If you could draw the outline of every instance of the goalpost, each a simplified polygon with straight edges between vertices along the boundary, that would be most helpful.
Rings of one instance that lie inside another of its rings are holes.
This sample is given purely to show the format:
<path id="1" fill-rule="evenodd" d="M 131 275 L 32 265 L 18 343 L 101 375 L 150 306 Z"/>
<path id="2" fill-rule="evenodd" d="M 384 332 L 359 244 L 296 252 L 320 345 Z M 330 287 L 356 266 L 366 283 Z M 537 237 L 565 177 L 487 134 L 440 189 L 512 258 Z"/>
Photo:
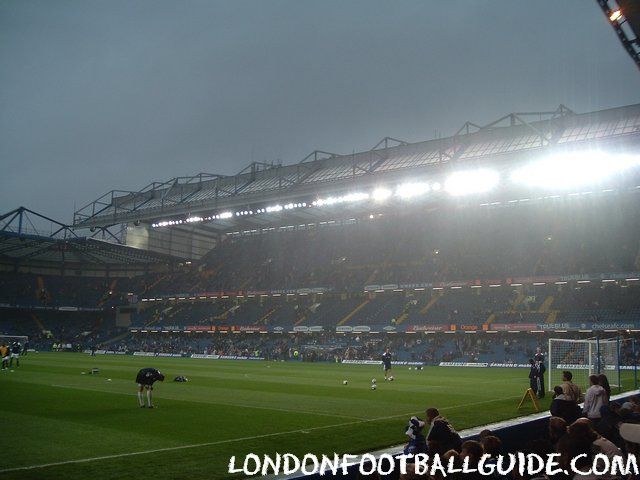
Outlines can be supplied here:
<path id="1" fill-rule="evenodd" d="M 584 391 L 589 387 L 589 376 L 595 374 L 606 374 L 612 388 L 622 388 L 620 353 L 625 341 L 630 343 L 631 339 L 622 339 L 618 337 L 605 339 L 596 338 L 586 339 L 570 339 L 550 338 L 548 354 L 548 390 L 552 391 L 553 387 L 562 383 L 562 371 L 566 370 L 571 372 L 573 376 L 572 381 Z"/>

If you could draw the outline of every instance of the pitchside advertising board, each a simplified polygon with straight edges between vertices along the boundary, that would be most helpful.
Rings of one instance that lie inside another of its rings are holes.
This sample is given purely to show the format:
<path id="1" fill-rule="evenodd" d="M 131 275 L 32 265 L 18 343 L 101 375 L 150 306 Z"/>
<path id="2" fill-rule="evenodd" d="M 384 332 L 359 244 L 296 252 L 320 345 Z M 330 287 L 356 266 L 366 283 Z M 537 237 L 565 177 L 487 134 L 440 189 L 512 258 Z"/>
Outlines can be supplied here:
<path id="1" fill-rule="evenodd" d="M 95 354 L 100 355 L 126 355 L 127 353 L 128 352 L 120 351 L 114 351 L 101 349 L 95 351 Z M 86 354 L 90 354 L 93 352 L 89 349 L 87 349 L 82 352 Z"/>
<path id="2" fill-rule="evenodd" d="M 380 365 L 383 363 L 378 360 L 343 360 L 342 362 L 343 364 L 364 365 Z M 422 362 L 398 361 L 392 361 L 390 364 L 398 366 L 423 366 L 426 364 Z"/>
<path id="3" fill-rule="evenodd" d="M 531 366 L 528 364 L 508 363 L 480 362 L 440 362 L 437 366 L 444 367 L 473 367 L 484 368 L 488 367 L 499 368 L 528 368 Z"/>
<path id="4" fill-rule="evenodd" d="M 570 331 L 591 330 L 595 331 L 612 330 L 633 330 L 640 329 L 640 321 L 633 322 L 599 322 L 538 324 L 534 323 L 495 323 L 478 325 L 468 324 L 428 324 L 396 326 L 392 325 L 384 326 L 380 325 L 374 326 L 361 325 L 351 326 L 338 326 L 330 330 L 339 333 L 425 333 L 448 332 L 478 332 L 482 331 L 515 332 L 552 331 L 563 330 Z M 210 332 L 281 333 L 289 332 L 300 333 L 313 333 L 326 331 L 324 326 L 295 326 L 289 327 L 277 326 L 233 325 L 229 326 L 220 325 L 173 326 L 129 326 L 129 332 L 139 333 Z"/>
<path id="5" fill-rule="evenodd" d="M 472 367 L 485 368 L 489 367 L 494 368 L 530 368 L 530 364 L 508 363 L 482 362 L 441 362 L 437 365 L 440 367 Z M 588 370 L 594 368 L 587 365 L 571 364 L 557 364 L 554 369 L 561 370 Z M 621 365 L 620 370 L 633 370 L 637 368 L 636 366 L 628 365 Z M 616 370 L 615 366 L 612 365 L 603 367 L 604 370 Z"/>
<path id="6" fill-rule="evenodd" d="M 245 360 L 249 361 L 266 360 L 266 358 L 261 356 L 241 356 L 206 354 L 179 354 L 148 352 L 142 352 L 138 351 L 132 353 L 133 356 L 150 357 L 158 357 L 177 358 L 184 357 L 196 359 L 223 360 Z M 439 362 L 439 367 L 503 368 L 529 368 L 530 364 L 512 363 L 482 362 Z M 380 365 L 382 362 L 378 360 L 343 360 L 342 363 L 356 365 Z M 574 370 L 589 369 L 588 365 L 568 364 L 558 364 L 555 368 L 561 370 Z M 425 366 L 425 362 L 399 361 L 391 361 L 392 365 L 397 366 Z M 102 350 L 95 350 L 96 355 L 124 355 L 129 352 Z M 636 366 L 626 365 L 621 365 L 620 370 L 632 370 L 637 368 Z M 615 366 L 605 366 L 604 370 L 614 370 Z M 92 354 L 91 350 L 86 349 L 82 352 L 86 354 Z"/>
<path id="7" fill-rule="evenodd" d="M 275 328 L 270 329 L 265 326 L 243 325 L 244 326 L 198 325 L 196 326 L 133 326 L 129 327 L 129 331 L 135 333 L 151 333 L 196 332 L 254 332 L 258 333 L 265 332 L 270 332 L 282 331 Z"/>
<path id="8" fill-rule="evenodd" d="M 523 284 L 546 283 L 581 281 L 585 282 L 590 281 L 596 282 L 604 280 L 623 280 L 640 278 L 640 272 L 624 272 L 620 273 L 603 273 L 581 274 L 577 275 L 521 277 L 512 278 L 476 280 L 439 282 L 431 282 L 400 284 L 389 284 L 383 285 L 377 284 L 367 285 L 363 288 L 367 292 L 402 290 L 458 287 L 479 286 L 489 287 L 491 285 L 498 285 L 509 286 L 512 284 Z"/>

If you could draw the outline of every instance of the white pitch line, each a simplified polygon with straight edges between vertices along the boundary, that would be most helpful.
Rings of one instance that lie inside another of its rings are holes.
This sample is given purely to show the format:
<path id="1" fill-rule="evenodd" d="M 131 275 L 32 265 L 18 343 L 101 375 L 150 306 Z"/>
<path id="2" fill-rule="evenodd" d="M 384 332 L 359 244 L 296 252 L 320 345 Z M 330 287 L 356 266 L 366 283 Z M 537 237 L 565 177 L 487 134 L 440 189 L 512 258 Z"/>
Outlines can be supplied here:
<path id="1" fill-rule="evenodd" d="M 218 401 L 213 402 L 190 399 L 186 400 L 163 396 L 157 396 L 157 398 L 178 401 L 184 400 L 189 402 L 213 405 L 220 405 L 244 408 L 248 408 L 268 410 L 279 411 L 289 413 L 299 413 L 306 414 L 339 418 L 344 418 L 356 420 L 363 420 L 366 418 L 340 414 L 332 414 L 320 412 L 301 410 L 283 409 L 283 408 L 259 406 L 231 403 L 218 402 Z M 72 385 L 66 385 L 52 384 L 51 387 L 62 388 L 90 391 L 113 394 L 131 396 L 136 396 L 136 394 L 132 393 L 121 392 L 89 388 Z"/>
<path id="2" fill-rule="evenodd" d="M 0 470 L 0 473 L 29 470 L 72 464 L 83 463 L 118 458 L 142 455 L 154 453 L 204 447 L 257 439 L 299 433 L 308 433 L 312 431 L 359 424 L 394 418 L 407 415 L 406 414 L 355 421 L 316 427 L 251 436 L 203 443 L 178 446 L 136 452 L 132 452 L 80 459 L 20 467 L 5 469 Z"/>
<path id="3" fill-rule="evenodd" d="M 319 430 L 373 422 L 401 417 L 411 415 L 415 412 L 408 413 L 362 420 L 309 428 L 244 437 L 210 442 L 157 449 L 109 455 L 42 464 L 4 469 L 0 470 L 0 473 L 5 473 L 38 469 L 71 464 L 87 463 L 97 461 L 163 452 L 211 446 L 270 437 L 300 433 L 306 433 Z M 519 396 L 483 401 L 441 408 L 442 411 L 488 403 L 494 403 L 498 401 L 519 398 Z M 122 393 L 126 396 L 131 394 Z"/>

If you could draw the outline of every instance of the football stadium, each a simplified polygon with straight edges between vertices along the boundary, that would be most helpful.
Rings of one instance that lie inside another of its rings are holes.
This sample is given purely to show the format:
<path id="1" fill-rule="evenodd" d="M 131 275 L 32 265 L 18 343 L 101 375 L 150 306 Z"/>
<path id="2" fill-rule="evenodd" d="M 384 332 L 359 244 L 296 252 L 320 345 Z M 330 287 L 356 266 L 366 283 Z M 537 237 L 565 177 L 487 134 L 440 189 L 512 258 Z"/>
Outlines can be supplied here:
<path id="1" fill-rule="evenodd" d="M 561 463 L 574 456 L 629 455 L 640 452 L 640 403 L 637 368 L 640 350 L 640 103 L 581 112 L 563 104 L 549 110 L 508 113 L 476 123 L 460 118 L 458 129 L 416 142 L 386 136 L 369 149 L 342 154 L 316 149 L 294 163 L 252 161 L 234 175 L 184 171 L 184 176 L 156 180 L 131 191 L 114 184 L 111 191 L 75 209 L 72 223 L 52 218 L 38 210 L 20 206 L 0 215 L 0 428 L 0 479 L 119 479 L 140 476 L 177 479 L 218 479 L 261 475 L 273 478 L 320 478 L 310 456 L 353 455 L 327 478 L 359 478 L 358 462 L 418 453 L 441 454 L 455 463 L 508 453 L 559 454 Z M 629 55 L 638 60 L 639 42 L 628 38 L 638 12 L 630 2 L 598 2 Z M 281 453 L 302 460 L 288 472 L 276 460 Z M 384 473 L 380 459 L 379 478 L 398 478 L 398 471 Z M 546 478 L 575 478 L 566 473 Z"/>

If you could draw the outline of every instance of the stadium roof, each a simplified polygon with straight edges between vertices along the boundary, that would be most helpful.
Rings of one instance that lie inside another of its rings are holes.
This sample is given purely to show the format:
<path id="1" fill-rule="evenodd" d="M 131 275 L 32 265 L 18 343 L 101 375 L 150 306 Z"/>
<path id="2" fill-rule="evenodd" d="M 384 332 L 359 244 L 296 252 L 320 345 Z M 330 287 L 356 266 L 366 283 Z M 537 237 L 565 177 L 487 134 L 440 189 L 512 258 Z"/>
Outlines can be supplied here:
<path id="1" fill-rule="evenodd" d="M 482 126 L 467 121 L 453 136 L 410 144 L 390 137 L 384 138 L 370 150 L 349 155 L 341 155 L 316 150 L 297 163 L 285 166 L 254 162 L 233 177 L 206 173 L 151 183 L 138 191 L 113 190 L 75 212 L 73 228 L 104 227 L 125 223 L 154 222 L 175 218 L 207 220 L 197 227 L 204 232 L 219 232 L 237 228 L 263 228 L 273 222 L 280 213 L 259 210 L 260 215 L 252 215 L 248 218 L 238 218 L 229 212 L 251 212 L 270 203 L 302 205 L 294 203 L 363 187 L 374 187 L 382 182 L 406 181 L 421 176 L 430 176 L 447 170 L 450 166 L 514 164 L 544 153 L 600 147 L 617 148 L 640 144 L 640 104 L 577 115 L 562 104 L 555 111 L 512 113 Z M 314 222 L 319 218 L 313 208 L 306 208 L 296 214 L 294 222 Z"/>
<path id="2" fill-rule="evenodd" d="M 177 258 L 114 243 L 119 238 L 107 231 L 96 231 L 95 234 L 107 232 L 112 237 L 110 242 L 98 239 L 78 236 L 69 226 L 21 206 L 0 216 L 0 262 L 12 264 L 23 263 L 54 264 L 58 266 L 91 264 L 101 267 L 143 267 L 153 265 L 165 265 L 179 260 Z M 51 232 L 43 233 L 37 226 L 39 220 L 47 221 L 52 225 Z"/>

